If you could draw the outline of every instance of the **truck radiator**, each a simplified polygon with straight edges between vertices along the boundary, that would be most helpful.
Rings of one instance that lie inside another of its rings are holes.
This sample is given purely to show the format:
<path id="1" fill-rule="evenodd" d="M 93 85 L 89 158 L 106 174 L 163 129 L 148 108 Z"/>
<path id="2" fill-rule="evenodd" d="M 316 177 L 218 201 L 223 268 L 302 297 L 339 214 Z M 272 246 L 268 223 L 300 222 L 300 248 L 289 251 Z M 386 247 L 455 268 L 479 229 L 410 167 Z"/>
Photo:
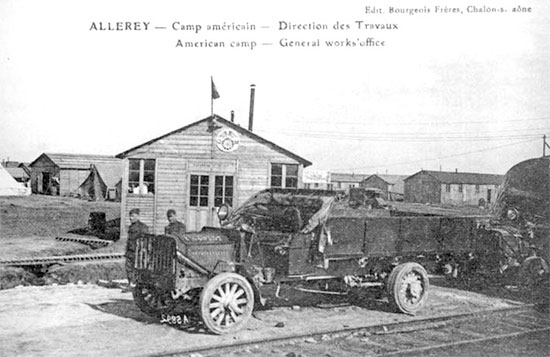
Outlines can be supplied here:
<path id="1" fill-rule="evenodd" d="M 138 239 L 136 243 L 136 253 L 135 268 L 138 270 L 145 270 L 155 274 L 160 274 L 164 275 L 169 274 L 175 276 L 177 267 L 176 248 L 176 242 L 172 237 L 162 236 L 147 235 Z"/>

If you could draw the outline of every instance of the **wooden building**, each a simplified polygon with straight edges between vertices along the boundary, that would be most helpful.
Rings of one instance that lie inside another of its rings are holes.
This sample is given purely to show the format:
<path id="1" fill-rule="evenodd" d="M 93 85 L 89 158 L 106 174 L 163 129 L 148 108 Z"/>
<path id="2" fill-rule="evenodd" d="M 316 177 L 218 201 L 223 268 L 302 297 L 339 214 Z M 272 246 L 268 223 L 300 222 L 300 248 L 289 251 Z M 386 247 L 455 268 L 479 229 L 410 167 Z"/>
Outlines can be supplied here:
<path id="1" fill-rule="evenodd" d="M 162 234 L 167 223 L 166 214 L 167 209 L 175 209 L 179 218 L 184 220 L 188 231 L 197 231 L 206 226 L 218 226 L 217 208 L 224 203 L 236 208 L 253 194 L 262 189 L 270 187 L 303 188 L 302 173 L 304 167 L 311 165 L 309 161 L 219 116 L 215 115 L 203 119 L 137 146 L 116 156 L 124 160 L 124 173 L 122 182 L 121 227 L 121 237 L 126 237 L 129 224 L 129 211 L 133 208 L 140 208 L 142 221 L 156 234 Z"/>
<path id="2" fill-rule="evenodd" d="M 406 175 L 389 175 L 375 174 L 367 177 L 360 183 L 360 187 L 367 188 L 375 188 L 379 189 L 383 192 L 381 196 L 383 199 L 391 201 L 399 201 L 403 200 L 404 196 L 404 191 L 405 181 Z"/>
<path id="3" fill-rule="evenodd" d="M 330 185 L 329 189 L 340 191 L 338 190 L 346 191 L 350 188 L 360 187 L 361 182 L 370 175 L 368 174 L 343 173 L 330 173 Z"/>
<path id="4" fill-rule="evenodd" d="M 405 179 L 405 201 L 410 202 L 458 205 L 486 205 L 491 203 L 495 198 L 496 191 L 503 181 L 504 175 L 472 173 L 453 172 L 431 171 L 423 170 Z"/>
<path id="5" fill-rule="evenodd" d="M 89 175 L 92 165 L 105 164 L 110 164 L 120 162 L 120 160 L 111 156 L 99 155 L 69 154 L 49 153 L 43 153 L 29 165 L 31 172 L 31 184 L 32 192 L 42 194 L 67 196 L 76 194 L 80 186 Z"/>

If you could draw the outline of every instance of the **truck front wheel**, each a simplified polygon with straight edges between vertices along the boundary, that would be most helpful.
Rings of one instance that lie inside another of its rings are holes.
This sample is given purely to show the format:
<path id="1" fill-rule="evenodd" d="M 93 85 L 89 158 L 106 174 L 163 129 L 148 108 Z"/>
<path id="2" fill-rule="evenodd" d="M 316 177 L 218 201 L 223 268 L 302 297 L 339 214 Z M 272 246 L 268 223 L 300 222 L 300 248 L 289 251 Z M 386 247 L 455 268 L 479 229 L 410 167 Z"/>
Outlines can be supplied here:
<path id="1" fill-rule="evenodd" d="M 426 301 L 428 296 L 429 282 L 426 270 L 418 263 L 409 262 L 396 266 L 392 271 L 389 277 L 387 286 L 389 298 L 389 302 L 394 310 L 413 315 L 423 306 Z"/>
<path id="2" fill-rule="evenodd" d="M 151 316 L 157 317 L 164 313 L 168 313 L 173 307 L 173 303 L 174 302 L 170 301 L 169 294 L 164 293 L 164 294 L 158 292 L 155 288 L 148 285 L 142 284 L 138 284 L 132 291 L 134 300 L 139 309 L 143 312 Z"/>
<path id="3" fill-rule="evenodd" d="M 245 325 L 251 316 L 254 305 L 254 296 L 252 288 L 248 281 L 241 275 L 226 272 L 218 275 L 209 280 L 202 291 L 200 299 L 200 310 L 202 319 L 206 328 L 213 333 L 218 334 L 223 334 L 236 331 Z"/>

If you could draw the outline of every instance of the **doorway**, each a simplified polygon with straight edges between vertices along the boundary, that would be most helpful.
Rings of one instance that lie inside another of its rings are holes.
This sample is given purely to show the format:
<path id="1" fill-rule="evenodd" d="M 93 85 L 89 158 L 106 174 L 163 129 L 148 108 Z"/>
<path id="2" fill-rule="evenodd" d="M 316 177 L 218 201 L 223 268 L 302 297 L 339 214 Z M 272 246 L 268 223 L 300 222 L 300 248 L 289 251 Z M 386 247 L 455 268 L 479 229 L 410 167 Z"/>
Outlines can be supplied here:
<path id="1" fill-rule="evenodd" d="M 189 185 L 189 197 L 186 221 L 188 231 L 200 231 L 204 226 L 215 227 L 219 227 L 219 222 L 217 216 L 218 209 L 222 204 L 226 204 L 232 207 L 234 200 L 234 185 L 235 181 L 233 175 L 199 174 L 190 174 Z"/>

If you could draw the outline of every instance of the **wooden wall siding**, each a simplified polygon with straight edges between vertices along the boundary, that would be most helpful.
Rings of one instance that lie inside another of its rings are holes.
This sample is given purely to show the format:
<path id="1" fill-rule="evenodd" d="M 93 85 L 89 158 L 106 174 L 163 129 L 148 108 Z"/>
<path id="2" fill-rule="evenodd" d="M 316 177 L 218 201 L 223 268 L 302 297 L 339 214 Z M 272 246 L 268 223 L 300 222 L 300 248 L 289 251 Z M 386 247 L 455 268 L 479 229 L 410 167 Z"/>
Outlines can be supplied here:
<path id="1" fill-rule="evenodd" d="M 188 194 L 187 181 L 188 176 L 187 171 L 187 160 L 183 159 L 162 158 L 157 160 L 156 187 L 155 229 L 154 230 L 155 234 L 164 234 L 164 228 L 168 223 L 165 212 L 169 209 L 175 209 L 180 220 L 185 220 L 185 212 L 187 205 L 187 198 Z"/>
<path id="2" fill-rule="evenodd" d="M 441 183 L 431 176 L 426 174 L 419 174 L 414 177 L 405 181 L 405 201 L 423 203 L 440 203 L 441 197 Z"/>
<path id="3" fill-rule="evenodd" d="M 129 163 L 126 158 L 123 162 L 122 167 L 121 192 L 120 218 L 121 216 L 120 237 L 121 239 L 127 237 L 127 229 L 129 225 L 129 217 L 128 212 L 129 212 L 127 199 L 128 191 L 128 181 Z"/>
<path id="4" fill-rule="evenodd" d="M 390 191 L 391 185 L 390 185 L 386 182 L 377 176 L 373 176 L 366 179 L 361 183 L 361 186 L 367 188 L 377 188 L 383 191 L 382 198 L 387 200 L 389 195 L 388 192 Z"/>
<path id="5" fill-rule="evenodd" d="M 133 207 L 143 207 L 142 220 L 149 225 L 151 230 L 158 234 L 163 233 L 166 223 L 166 210 L 172 208 L 176 210 L 179 218 L 184 219 L 187 215 L 187 203 L 189 193 L 188 180 L 190 174 L 234 174 L 235 183 L 234 206 L 240 205 L 253 194 L 268 187 L 270 183 L 270 163 L 299 164 L 299 178 L 298 187 L 304 187 L 301 179 L 302 165 L 294 159 L 268 146 L 240 133 L 240 145 L 235 151 L 227 153 L 218 149 L 213 140 L 212 133 L 208 132 L 208 123 L 204 122 L 132 151 L 127 158 L 156 158 L 156 192 L 152 203 L 148 197 L 131 195 L 127 193 L 128 180 L 128 160 L 124 160 L 124 172 L 122 180 L 122 198 L 121 213 L 124 223 L 121 228 L 121 237 L 127 237 L 126 229 L 129 224 L 128 212 Z M 154 226 L 145 221 L 145 214 L 150 214 L 149 223 L 155 222 Z M 220 129 L 213 134 L 215 138 Z"/>
<path id="6" fill-rule="evenodd" d="M 42 185 L 42 176 L 43 178 L 42 172 L 49 172 L 52 176 L 58 175 L 59 171 L 57 166 L 53 164 L 47 159 L 45 157 L 41 157 L 40 159 L 35 162 L 31 168 L 30 166 L 31 172 L 31 185 L 33 193 L 44 193 Z"/>
<path id="7" fill-rule="evenodd" d="M 274 158 L 283 163 L 298 163 L 297 161 L 264 144 L 257 141 L 245 135 L 239 133 L 240 141 L 239 148 L 232 152 L 222 152 L 213 143 L 212 133 L 208 132 L 208 125 L 206 121 L 202 123 L 191 127 L 182 132 L 176 133 L 150 144 L 134 150 L 127 156 L 130 158 L 156 158 L 165 157 L 197 159 L 217 159 L 226 160 L 226 159 L 243 161 L 250 159 L 264 159 Z M 217 123 L 222 129 L 227 127 L 219 122 Z M 221 129 L 217 129 L 214 134 L 214 139 Z"/>
<path id="8" fill-rule="evenodd" d="M 208 127 L 206 123 L 191 127 L 182 132 L 176 133 L 166 137 L 153 143 L 134 150 L 128 157 L 133 158 L 150 158 L 169 157 L 178 158 L 183 156 L 197 158 L 211 158 L 212 138 L 212 134 L 207 131 Z"/>
<path id="9" fill-rule="evenodd" d="M 90 174 L 90 170 L 65 170 L 61 169 L 59 173 L 60 186 L 59 190 L 60 190 L 59 194 L 62 196 L 67 196 L 75 192 L 88 176 Z"/>
<path id="10" fill-rule="evenodd" d="M 218 173 L 222 174 L 233 173 L 237 172 L 237 160 L 229 158 L 225 158 L 221 159 L 188 159 L 188 173 Z"/>
<path id="11" fill-rule="evenodd" d="M 134 208 L 140 209 L 140 220 L 148 226 L 150 232 L 155 232 L 154 215 L 155 199 L 153 194 L 149 194 L 147 195 L 126 195 L 126 208 L 124 217 L 122 217 L 121 222 L 124 222 L 125 230 L 125 236 L 127 236 L 127 229 L 130 224 L 129 215 L 129 211 Z"/>
<path id="12" fill-rule="evenodd" d="M 270 173 L 269 163 L 265 163 L 265 159 L 258 158 L 255 160 L 247 160 L 239 161 L 238 182 L 238 194 L 235 198 L 234 208 L 240 206 L 244 201 L 257 192 L 268 187 L 269 187 Z"/>
<path id="13" fill-rule="evenodd" d="M 479 205 L 480 199 L 483 199 L 487 205 L 488 190 L 492 191 L 492 200 L 494 200 L 498 186 L 494 185 L 479 185 L 479 190 L 477 193 L 475 185 L 464 184 L 462 192 L 459 192 L 459 184 L 450 184 L 450 192 L 446 192 L 446 184 L 441 184 L 441 203 L 456 205 L 470 205 L 475 206 Z"/>
<path id="14" fill-rule="evenodd" d="M 39 169 L 33 169 L 31 172 L 31 182 L 32 192 L 35 193 L 44 193 L 44 191 L 42 185 L 43 176 L 43 172 L 48 172 L 50 173 L 52 178 L 57 175 L 59 174 L 59 170 L 54 166 L 49 166 L 51 167 L 42 167 Z"/>

